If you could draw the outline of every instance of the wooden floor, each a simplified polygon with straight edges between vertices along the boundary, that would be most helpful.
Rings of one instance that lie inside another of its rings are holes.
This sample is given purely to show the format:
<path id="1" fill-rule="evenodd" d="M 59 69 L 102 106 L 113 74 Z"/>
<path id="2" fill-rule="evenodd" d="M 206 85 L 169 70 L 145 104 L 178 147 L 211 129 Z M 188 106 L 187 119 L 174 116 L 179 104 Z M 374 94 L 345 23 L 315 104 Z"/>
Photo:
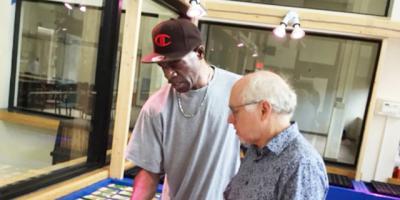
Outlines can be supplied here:
<path id="1" fill-rule="evenodd" d="M 18 168 L 14 166 L 0 163 L 0 180 L 8 179 L 14 177 L 18 176 L 24 173 L 27 169 Z"/>
<path id="2" fill-rule="evenodd" d="M 352 179 L 355 179 L 355 175 L 356 173 L 355 169 L 338 166 L 328 165 L 326 167 L 328 173 L 336 174 L 346 176 Z"/>
<path id="3" fill-rule="evenodd" d="M 389 183 L 393 184 L 400 185 L 400 179 L 398 178 L 390 178 L 386 181 Z"/>
<path id="4" fill-rule="evenodd" d="M 25 125 L 32 126 L 34 127 L 48 129 L 52 130 L 57 131 L 59 124 L 59 120 L 48 117 L 37 116 L 29 114 L 22 113 L 16 112 L 10 112 L 6 109 L 0 109 L 0 120 L 2 120 L 20 124 Z"/>

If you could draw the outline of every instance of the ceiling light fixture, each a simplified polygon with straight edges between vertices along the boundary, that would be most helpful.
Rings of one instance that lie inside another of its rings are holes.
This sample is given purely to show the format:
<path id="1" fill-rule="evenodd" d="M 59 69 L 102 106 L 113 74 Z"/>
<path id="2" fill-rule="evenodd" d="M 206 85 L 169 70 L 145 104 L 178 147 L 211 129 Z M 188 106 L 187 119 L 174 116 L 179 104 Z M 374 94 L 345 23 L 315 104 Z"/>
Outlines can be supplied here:
<path id="1" fill-rule="evenodd" d="M 73 8 L 74 7 L 70 4 L 66 2 L 65 1 L 64 5 L 67 9 L 72 10 Z"/>
<path id="2" fill-rule="evenodd" d="M 86 12 L 86 6 L 82 5 L 80 5 L 80 11 L 85 12 Z"/>
<path id="3" fill-rule="evenodd" d="M 206 13 L 205 9 L 201 6 L 200 1 L 200 0 L 189 0 L 190 6 L 186 14 L 188 17 L 193 18 L 199 18 L 205 15 L 206 15 Z"/>
<path id="4" fill-rule="evenodd" d="M 289 24 L 290 23 L 292 25 L 293 29 L 291 36 L 292 39 L 299 39 L 305 36 L 305 34 L 304 30 L 300 27 L 300 23 L 299 16 L 296 12 L 292 11 L 289 11 L 285 16 L 278 27 L 276 27 L 273 31 L 274 35 L 280 38 L 281 38 L 285 37 L 286 33 L 286 28 Z"/>
<path id="5" fill-rule="evenodd" d="M 280 38 L 281 38 L 285 37 L 286 33 L 286 28 L 287 24 L 281 22 L 281 24 L 273 30 L 274 35 Z"/>
<path id="6" fill-rule="evenodd" d="M 292 26 L 294 27 L 294 28 L 291 34 L 291 38 L 294 39 L 299 39 L 304 37 L 305 35 L 305 34 L 304 30 L 300 28 L 300 24 L 296 24 Z"/>
<path id="7" fill-rule="evenodd" d="M 252 55 L 252 57 L 258 57 L 258 55 L 257 51 L 254 51 Z"/>

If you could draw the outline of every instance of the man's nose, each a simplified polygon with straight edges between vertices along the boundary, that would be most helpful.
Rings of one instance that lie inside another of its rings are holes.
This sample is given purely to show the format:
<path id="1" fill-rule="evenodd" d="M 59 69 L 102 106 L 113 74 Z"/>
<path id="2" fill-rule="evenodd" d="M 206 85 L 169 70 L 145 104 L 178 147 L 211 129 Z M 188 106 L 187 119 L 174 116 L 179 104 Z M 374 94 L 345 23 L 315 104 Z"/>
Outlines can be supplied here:
<path id="1" fill-rule="evenodd" d="M 164 70 L 164 74 L 167 79 L 173 78 L 173 77 L 177 75 L 177 73 L 173 70 L 170 68 L 165 68 Z"/>
<path id="2" fill-rule="evenodd" d="M 234 117 L 232 113 L 230 113 L 228 117 L 228 123 L 234 124 Z"/>

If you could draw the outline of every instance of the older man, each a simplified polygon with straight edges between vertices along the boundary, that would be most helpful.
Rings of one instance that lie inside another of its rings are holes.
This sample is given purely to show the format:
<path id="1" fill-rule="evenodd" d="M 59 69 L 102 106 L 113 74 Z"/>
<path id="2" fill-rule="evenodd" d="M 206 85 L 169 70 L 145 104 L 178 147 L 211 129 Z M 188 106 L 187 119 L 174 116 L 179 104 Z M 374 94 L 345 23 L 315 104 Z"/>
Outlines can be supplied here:
<path id="1" fill-rule="evenodd" d="M 297 124 L 290 121 L 296 106 L 296 95 L 292 88 L 281 77 L 274 73 L 265 71 L 260 71 L 245 76 L 236 82 L 232 89 L 229 104 L 232 113 L 229 117 L 229 122 L 234 125 L 237 133 L 242 142 L 251 144 L 241 165 L 238 174 L 231 180 L 224 193 L 225 199 L 245 200 L 254 200 L 265 199 L 274 200 L 279 199 L 302 200 L 325 199 L 328 188 L 328 180 L 323 160 L 316 150 L 309 144 L 299 131 Z"/>

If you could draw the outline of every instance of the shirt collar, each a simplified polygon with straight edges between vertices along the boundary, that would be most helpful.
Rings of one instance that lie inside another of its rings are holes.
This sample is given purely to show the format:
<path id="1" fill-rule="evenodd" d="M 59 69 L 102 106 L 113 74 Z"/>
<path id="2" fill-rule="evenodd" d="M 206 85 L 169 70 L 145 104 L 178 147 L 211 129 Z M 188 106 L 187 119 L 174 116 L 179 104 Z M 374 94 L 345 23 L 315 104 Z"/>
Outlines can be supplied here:
<path id="1" fill-rule="evenodd" d="M 277 155 L 279 155 L 291 142 L 294 139 L 300 134 L 297 123 L 293 122 L 288 128 L 284 130 L 273 138 L 272 139 L 263 149 L 263 151 L 268 150 L 272 152 Z"/>

